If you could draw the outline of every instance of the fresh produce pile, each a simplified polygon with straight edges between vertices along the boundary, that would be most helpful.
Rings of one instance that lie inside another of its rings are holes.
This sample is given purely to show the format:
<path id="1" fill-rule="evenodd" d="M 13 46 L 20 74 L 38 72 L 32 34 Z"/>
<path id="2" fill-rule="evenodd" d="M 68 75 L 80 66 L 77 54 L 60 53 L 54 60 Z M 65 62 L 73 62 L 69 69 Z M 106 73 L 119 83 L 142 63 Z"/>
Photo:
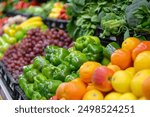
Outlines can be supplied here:
<path id="1" fill-rule="evenodd" d="M 25 21 L 27 20 L 27 18 L 23 16 L 19 15 L 13 17 L 9 17 L 7 21 L 7 23 L 6 21 L 4 26 L 3 27 L 5 31 L 5 27 L 6 28 L 14 24 L 20 24 Z"/>
<path id="2" fill-rule="evenodd" d="M 68 20 L 69 18 L 69 17 L 66 12 L 66 9 L 68 5 L 66 4 L 61 3 L 63 2 L 58 2 L 54 3 L 53 7 L 50 12 L 48 16 L 49 18 L 58 19 Z"/>
<path id="3" fill-rule="evenodd" d="M 2 11 L 11 11 L 12 9 L 16 10 L 20 10 L 26 8 L 30 7 L 28 6 L 33 6 L 40 5 L 35 1 L 37 0 L 29 0 L 31 1 L 25 0 L 4 0 L 4 1 L 0 3 L 1 7 L 2 7 Z"/>
<path id="4" fill-rule="evenodd" d="M 71 46 L 72 41 L 67 34 L 67 33 L 62 30 L 58 30 L 54 29 L 43 31 L 38 28 L 36 28 L 28 31 L 26 37 L 19 42 L 21 43 L 16 44 L 8 49 L 5 53 L 3 58 L 2 59 L 6 66 L 8 70 L 12 75 L 12 76 L 16 81 L 18 78 L 18 77 L 22 72 L 23 66 L 27 65 L 32 63 L 32 59 L 37 56 L 40 55 L 44 55 L 44 48 L 49 45 L 54 45 L 62 47 L 67 48 Z"/>
<path id="5" fill-rule="evenodd" d="M 3 17 L 5 18 L 1 18 L 0 21 L 0 35 L 4 34 L 3 33 L 3 30 L 2 29 L 6 22 L 7 22 L 8 18 L 9 17 Z"/>
<path id="6" fill-rule="evenodd" d="M 14 24 L 9 26 L 10 21 L 14 23 L 16 22 L 14 21 L 18 21 L 18 23 L 25 19 L 26 18 L 22 17 L 18 16 L 20 17 L 15 17 L 12 19 L 9 20 L 7 24 L 6 24 L 4 28 L 4 32 L 2 36 L 0 38 L 0 58 L 2 58 L 7 49 L 12 45 L 18 42 L 26 36 L 26 32 L 30 29 L 38 27 L 41 27 L 43 29 L 47 28 L 42 21 L 43 20 L 39 17 L 34 17 L 30 18 L 27 20 L 18 25 Z M 14 18 L 17 19 L 17 20 L 14 20 Z M 19 21 L 18 19 L 19 18 Z"/>
<path id="7" fill-rule="evenodd" d="M 150 41 L 142 41 L 137 38 L 133 37 L 127 38 L 122 44 L 121 48 L 115 50 L 112 54 L 110 58 L 110 63 L 106 65 L 101 65 L 101 56 L 103 56 L 103 53 L 98 57 L 100 59 L 98 61 L 97 57 L 92 58 L 93 56 L 89 56 L 89 52 L 93 55 L 95 55 L 93 51 L 84 52 L 82 46 L 84 45 L 84 48 L 88 48 L 88 45 L 84 44 L 78 43 L 82 41 L 85 42 L 91 40 L 91 45 L 95 45 L 97 41 L 96 37 L 90 36 L 85 36 L 77 39 L 73 46 L 68 50 L 54 46 L 48 46 L 45 51 L 47 56 L 39 56 L 33 59 L 33 64 L 24 67 L 24 71 L 22 75 L 20 75 L 19 82 L 20 86 L 23 90 L 28 99 L 43 99 L 72 100 L 141 100 L 150 99 L 149 91 L 150 91 L 149 85 L 150 81 L 150 67 L 149 63 L 150 53 Z M 94 38 L 95 42 L 92 43 Z"/>
<path id="8" fill-rule="evenodd" d="M 150 59 L 150 42 L 148 41 L 142 41 L 137 38 L 133 37 L 128 37 L 122 44 L 121 48 L 113 52 L 111 56 L 111 63 L 106 66 L 100 64 L 100 63 L 93 61 L 88 61 L 81 65 L 80 69 L 79 70 L 79 77 L 69 82 L 61 83 L 57 89 L 56 94 L 52 99 L 79 100 L 141 100 L 150 99 L 150 67 L 149 63 Z"/>
<path id="9" fill-rule="evenodd" d="M 78 77 L 79 69 L 82 64 L 90 60 L 92 61 L 96 61 L 101 62 L 103 58 L 103 47 L 100 42 L 100 41 L 97 37 L 91 36 L 84 36 L 77 39 L 72 47 L 67 50 L 67 49 L 62 48 L 55 46 L 49 46 L 45 49 L 46 55 L 44 56 L 39 56 L 35 58 L 34 57 L 33 64 L 28 65 L 23 68 L 23 74 L 21 75 L 20 76 L 18 81 L 20 86 L 23 90 L 28 99 L 50 99 L 53 95 L 54 97 L 57 87 L 63 82 L 69 82 Z"/>
<path id="10" fill-rule="evenodd" d="M 111 36 L 116 36 L 124 32 L 125 38 L 130 36 L 131 32 L 136 35 L 137 35 L 142 32 L 148 33 L 149 35 L 150 29 L 149 31 L 149 26 L 150 20 L 149 22 L 150 10 L 150 4 L 149 0 L 98 0 L 73 0 L 72 2 L 71 0 L 68 10 L 68 14 L 72 17 L 70 22 L 68 25 L 68 31 L 71 37 L 75 39 L 78 37 L 85 35 L 92 35 L 94 34 L 97 27 L 99 27 L 102 29 L 102 33 L 100 35 L 101 38 L 103 38 Z"/>
<path id="11" fill-rule="evenodd" d="M 0 35 L 3 35 L 5 29 L 6 31 L 8 28 L 9 27 L 12 25 L 17 24 L 19 24 L 25 21 L 27 18 L 19 15 L 12 17 L 7 18 L 9 17 L 5 17 L 1 19 L 1 29 L 0 30 L 1 34 Z"/>
<path id="12" fill-rule="evenodd" d="M 39 3 L 39 4 L 33 0 L 31 2 L 22 0 L 8 0 L 6 3 L 2 2 L 0 12 L 3 10 L 18 10 L 16 12 L 34 15 L 34 17 L 28 18 L 22 16 L 8 17 L 0 19 L 1 34 L 0 39 L 0 58 L 6 68 L 12 77 L 23 91 L 28 100 L 33 100 L 150 100 L 150 41 L 146 38 L 141 38 L 141 36 L 150 35 L 150 0 L 67 0 L 50 0 L 43 4 Z M 65 22 L 62 20 L 70 20 L 67 26 L 67 32 L 59 29 L 49 29 L 45 24 L 52 25 L 47 22 L 48 18 L 53 19 L 63 19 L 55 21 L 59 23 Z M 124 42 L 120 45 L 114 42 L 109 43 L 104 46 L 101 40 L 119 37 L 124 34 L 120 39 Z M 101 30 L 98 36 L 94 36 L 98 28 Z M 17 94 L 13 92 L 13 96 Z"/>
<path id="13" fill-rule="evenodd" d="M 13 5 L 13 7 L 15 10 L 26 9 L 30 6 L 35 6 L 39 4 L 35 1 L 37 0 L 33 0 L 30 2 L 26 2 L 22 0 L 21 1 L 20 0 L 16 1 Z"/>
<path id="14" fill-rule="evenodd" d="M 67 2 L 66 1 L 62 2 L 64 1 L 57 1 L 53 0 L 55 1 L 51 0 L 53 1 L 49 1 L 40 5 L 35 4 L 35 5 L 30 4 L 32 3 L 25 3 L 22 1 L 18 2 L 16 7 L 16 4 L 15 7 L 12 9 L 15 10 L 17 12 L 21 13 L 30 14 L 43 17 L 46 18 L 59 19 L 68 20 L 69 18 L 69 17 L 66 12 L 66 9 L 68 5 L 63 2 Z M 23 7 L 22 5 L 23 3 Z"/>

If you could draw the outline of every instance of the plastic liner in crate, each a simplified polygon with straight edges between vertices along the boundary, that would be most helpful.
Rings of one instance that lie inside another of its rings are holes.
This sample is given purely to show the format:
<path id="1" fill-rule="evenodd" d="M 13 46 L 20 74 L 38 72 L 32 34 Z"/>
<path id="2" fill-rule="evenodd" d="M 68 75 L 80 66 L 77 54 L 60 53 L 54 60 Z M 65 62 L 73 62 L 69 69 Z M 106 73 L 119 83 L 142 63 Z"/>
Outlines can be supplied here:
<path id="1" fill-rule="evenodd" d="M 61 29 L 66 30 L 66 26 L 68 23 L 68 21 L 66 20 L 57 19 L 53 19 L 47 18 L 48 19 L 44 19 L 44 23 L 50 28 L 57 28 Z"/>
<path id="2" fill-rule="evenodd" d="M 15 99 L 15 86 L 19 84 L 13 79 L 11 75 L 7 70 L 4 65 L 2 61 L 0 61 L 0 76 L 2 79 L 2 80 L 6 86 L 12 98 Z"/>
<path id="3" fill-rule="evenodd" d="M 16 85 L 15 88 L 15 100 L 28 100 L 26 96 L 25 95 L 25 94 L 22 89 L 21 89 L 19 85 Z"/>

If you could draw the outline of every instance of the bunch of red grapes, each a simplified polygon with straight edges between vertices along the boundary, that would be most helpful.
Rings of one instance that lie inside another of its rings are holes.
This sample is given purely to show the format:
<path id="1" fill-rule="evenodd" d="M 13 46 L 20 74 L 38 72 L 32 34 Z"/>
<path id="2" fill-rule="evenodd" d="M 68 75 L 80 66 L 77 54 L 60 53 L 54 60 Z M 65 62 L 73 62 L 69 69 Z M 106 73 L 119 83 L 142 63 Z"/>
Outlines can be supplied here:
<path id="1" fill-rule="evenodd" d="M 40 55 L 44 55 L 44 49 L 49 45 L 55 45 L 61 47 L 68 48 L 72 45 L 72 41 L 71 39 L 65 31 L 61 30 L 51 29 L 52 30 L 48 29 L 48 30 L 43 32 L 38 28 L 36 29 L 32 29 L 28 31 L 26 37 L 19 43 L 9 48 L 6 52 L 2 60 L 4 63 L 7 69 L 11 74 L 14 79 L 17 80 L 19 75 L 22 74 L 23 70 L 23 66 L 27 65 L 32 63 L 33 58 Z"/>

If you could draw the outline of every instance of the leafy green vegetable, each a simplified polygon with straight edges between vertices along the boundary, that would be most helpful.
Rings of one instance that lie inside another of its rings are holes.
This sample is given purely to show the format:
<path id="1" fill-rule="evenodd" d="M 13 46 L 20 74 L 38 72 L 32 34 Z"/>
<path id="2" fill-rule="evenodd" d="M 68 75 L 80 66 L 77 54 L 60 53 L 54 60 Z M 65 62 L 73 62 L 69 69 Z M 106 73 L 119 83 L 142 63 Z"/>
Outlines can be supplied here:
<path id="1" fill-rule="evenodd" d="M 116 35 L 120 34 L 121 32 L 126 31 L 126 25 L 127 25 L 124 11 L 127 7 L 127 6 L 131 4 L 133 0 L 106 0 L 71 0 L 69 6 L 67 10 L 68 11 L 67 13 L 72 16 L 71 20 L 67 26 L 67 29 L 71 37 L 72 37 L 75 39 L 81 36 L 88 35 L 94 35 L 96 28 L 100 25 L 103 30 L 103 34 L 101 35 L 100 36 L 104 38 L 105 36 Z"/>

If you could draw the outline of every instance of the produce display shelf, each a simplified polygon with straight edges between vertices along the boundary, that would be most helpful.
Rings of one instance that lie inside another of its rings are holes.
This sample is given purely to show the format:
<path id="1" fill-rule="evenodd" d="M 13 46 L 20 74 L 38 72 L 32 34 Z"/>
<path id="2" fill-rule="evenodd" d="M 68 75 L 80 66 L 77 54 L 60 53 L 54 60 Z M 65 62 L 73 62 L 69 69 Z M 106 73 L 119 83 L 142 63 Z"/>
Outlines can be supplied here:
<path id="1" fill-rule="evenodd" d="M 42 17 L 44 23 L 50 28 L 57 28 L 61 29 L 66 30 L 66 25 L 67 27 L 68 21 L 66 20 L 58 19 L 44 18 Z M 7 16 L 14 16 L 19 15 L 24 16 L 29 18 L 34 16 L 38 16 L 36 15 L 28 14 L 24 13 L 20 13 L 16 11 L 9 11 L 5 12 Z"/>
<path id="2" fill-rule="evenodd" d="M 14 100 L 27 100 L 27 98 L 24 93 L 22 89 L 20 87 L 17 81 L 16 82 L 6 68 L 3 62 L 4 61 L 0 61 L 0 74 L 4 83 L 8 89 L 9 91 L 9 92 Z M 103 40 L 102 38 L 101 43 L 101 44 L 105 46 L 111 42 L 114 42 L 112 41 L 103 39 L 105 40 Z"/>
<path id="3" fill-rule="evenodd" d="M 25 95 L 25 94 L 22 89 L 21 89 L 19 85 L 16 85 L 15 88 L 15 100 L 28 100 L 26 96 Z"/>
<path id="4" fill-rule="evenodd" d="M 10 93 L 8 87 L 7 88 L 2 80 L 2 77 L 0 77 L 0 97 L 4 100 L 12 100 L 12 96 L 11 98 Z"/>
<path id="5" fill-rule="evenodd" d="M 30 18 L 28 17 L 32 17 L 32 15 L 31 14 L 21 13 L 20 13 L 16 11 L 12 10 L 13 11 L 4 11 L 4 12 L 7 16 L 12 17 L 18 15 L 24 16 Z"/>
<path id="6" fill-rule="evenodd" d="M 2 80 L 4 84 L 7 88 L 9 92 L 9 93 L 14 100 L 15 98 L 15 86 L 19 84 L 13 79 L 11 75 L 5 67 L 5 66 L 1 60 L 0 62 L 0 77 Z"/>

